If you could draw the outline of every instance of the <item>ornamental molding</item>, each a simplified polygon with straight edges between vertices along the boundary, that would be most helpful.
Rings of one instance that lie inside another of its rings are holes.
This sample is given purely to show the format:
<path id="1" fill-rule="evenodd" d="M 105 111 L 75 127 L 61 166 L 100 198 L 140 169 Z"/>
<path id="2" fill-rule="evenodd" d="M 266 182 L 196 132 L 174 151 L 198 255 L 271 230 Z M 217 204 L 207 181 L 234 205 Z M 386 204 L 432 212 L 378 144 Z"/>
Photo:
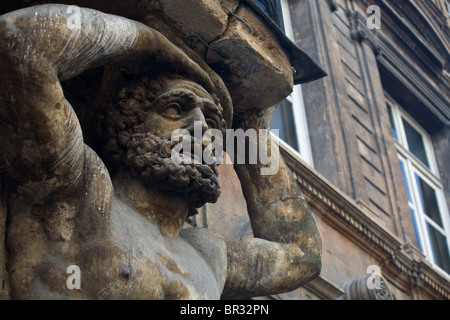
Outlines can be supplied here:
<path id="1" fill-rule="evenodd" d="M 281 153 L 288 166 L 292 171 L 295 178 L 314 212 L 337 230 L 363 249 L 371 256 L 379 260 L 382 267 L 384 276 L 393 284 L 407 292 L 418 290 L 426 292 L 434 298 L 443 299 L 450 299 L 450 280 L 435 270 L 415 246 L 403 242 L 396 236 L 386 229 L 381 221 L 368 210 L 339 190 L 302 160 L 297 154 L 280 145 Z"/>
<path id="2" fill-rule="evenodd" d="M 432 58 L 436 64 L 444 66 L 446 60 L 450 59 L 449 42 L 450 25 L 448 23 L 443 11 L 432 1 L 419 1 L 415 0 L 409 1 L 398 1 L 380 0 L 376 3 L 381 9 L 383 18 L 383 22 L 393 33 L 398 35 L 399 40 L 415 44 L 414 48 L 419 44 L 424 53 L 420 58 Z M 363 0 L 359 0 L 363 8 L 373 4 L 373 1 Z M 438 48 L 437 51 L 430 48 Z M 427 51 L 431 49 L 432 53 Z M 401 30 L 401 34 L 397 33 Z"/>
<path id="3" fill-rule="evenodd" d="M 374 277 L 368 274 L 358 279 L 343 285 L 344 290 L 344 294 L 336 300 L 396 300 L 391 290 L 387 280 L 381 275 L 375 275 L 379 278 L 377 286 L 369 287 L 368 283 L 372 281 L 371 277 Z"/>
<path id="4" fill-rule="evenodd" d="M 346 15 L 349 22 L 351 39 L 359 43 L 367 43 L 374 53 L 379 63 L 383 65 L 402 83 L 410 90 L 412 94 L 418 98 L 431 114 L 441 123 L 437 126 L 450 126 L 450 111 L 448 107 L 450 101 L 441 91 L 436 88 L 436 84 L 430 81 L 425 72 L 429 72 L 438 75 L 442 73 L 445 62 L 429 45 L 425 45 L 424 40 L 417 39 L 421 49 L 418 51 L 426 50 L 419 55 L 425 60 L 422 60 L 422 68 L 410 58 L 400 51 L 399 47 L 395 44 L 379 30 L 369 30 L 366 22 L 368 18 L 358 11 L 347 10 Z M 450 84 L 443 76 L 437 79 L 450 89 Z M 389 19 L 382 19 L 382 25 L 390 24 Z M 391 30 L 395 26 L 390 26 Z"/>

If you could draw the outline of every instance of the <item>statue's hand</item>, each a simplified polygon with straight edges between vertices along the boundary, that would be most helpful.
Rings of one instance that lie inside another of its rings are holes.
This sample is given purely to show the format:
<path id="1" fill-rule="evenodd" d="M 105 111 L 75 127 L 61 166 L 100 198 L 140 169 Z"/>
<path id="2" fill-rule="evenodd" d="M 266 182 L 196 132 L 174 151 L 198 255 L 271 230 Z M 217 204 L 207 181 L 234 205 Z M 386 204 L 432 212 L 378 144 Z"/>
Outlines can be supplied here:
<path id="1" fill-rule="evenodd" d="M 321 240 L 313 213 L 301 191 L 296 180 L 281 155 L 270 159 L 270 167 L 261 163 L 253 164 L 234 164 L 235 171 L 240 181 L 246 204 L 254 238 L 246 238 L 232 239 L 227 242 L 229 262 L 227 280 L 223 297 L 231 297 L 238 292 L 251 296 L 259 295 L 263 292 L 277 291 L 281 289 L 287 291 L 294 290 L 320 273 L 321 267 Z M 245 131 L 251 129 L 257 130 L 269 129 L 271 118 L 276 107 L 272 107 L 264 110 L 251 110 L 234 114 L 233 129 L 241 129 Z M 278 147 L 268 138 L 267 147 L 271 155 L 278 154 Z M 265 268 L 256 270 L 254 266 L 264 263 Z M 258 150 L 264 146 L 260 144 Z M 249 143 L 252 139 L 246 139 Z M 283 273 L 283 277 L 278 276 Z"/>

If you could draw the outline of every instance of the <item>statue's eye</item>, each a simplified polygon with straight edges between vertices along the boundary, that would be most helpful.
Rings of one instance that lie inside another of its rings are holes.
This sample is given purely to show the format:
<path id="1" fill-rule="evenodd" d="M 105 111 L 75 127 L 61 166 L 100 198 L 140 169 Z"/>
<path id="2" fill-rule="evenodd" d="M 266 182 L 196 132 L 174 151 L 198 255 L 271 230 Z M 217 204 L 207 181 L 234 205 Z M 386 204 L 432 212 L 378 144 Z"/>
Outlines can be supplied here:
<path id="1" fill-rule="evenodd" d="M 176 103 L 173 102 L 166 105 L 163 110 L 163 114 L 164 114 L 171 117 L 175 117 L 180 115 L 181 113 L 181 106 L 177 103 Z"/>

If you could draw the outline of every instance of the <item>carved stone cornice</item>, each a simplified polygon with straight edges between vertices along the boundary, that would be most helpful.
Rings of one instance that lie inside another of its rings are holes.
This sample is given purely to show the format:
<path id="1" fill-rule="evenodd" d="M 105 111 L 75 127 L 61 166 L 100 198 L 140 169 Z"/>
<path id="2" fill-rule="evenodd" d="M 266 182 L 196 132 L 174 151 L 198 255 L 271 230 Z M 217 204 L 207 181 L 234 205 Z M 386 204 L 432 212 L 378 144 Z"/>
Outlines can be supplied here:
<path id="1" fill-rule="evenodd" d="M 344 294 L 336 300 L 396 300 L 390 289 L 387 280 L 383 276 L 379 276 L 379 282 L 376 287 L 370 288 L 368 285 L 368 281 L 371 281 L 370 277 L 373 277 L 370 275 L 366 275 L 362 277 L 349 283 L 344 283 Z"/>
<path id="2" fill-rule="evenodd" d="M 449 63 L 450 53 L 450 30 L 449 26 L 446 22 L 446 18 L 441 9 L 437 7 L 433 1 L 420 1 L 414 0 L 409 2 L 401 1 L 397 1 L 389 2 L 389 5 L 392 5 L 392 9 L 400 15 L 402 19 L 406 21 L 404 25 L 409 25 L 409 29 L 413 29 L 414 37 L 421 37 L 424 42 L 426 47 L 434 48 L 444 64 L 446 59 Z M 387 3 L 387 1 L 385 0 L 382 2 Z"/>
<path id="3" fill-rule="evenodd" d="M 292 171 L 295 178 L 314 212 L 339 232 L 346 235 L 349 239 L 362 248 L 367 254 L 381 262 L 384 276 L 392 283 L 406 292 L 416 289 L 425 292 L 435 299 L 450 299 L 450 280 L 435 270 L 425 259 L 413 245 L 403 243 L 399 238 L 386 229 L 381 221 L 362 206 L 335 187 L 317 172 L 305 163 L 294 153 L 281 145 L 281 153 L 288 166 Z"/>
<path id="4" fill-rule="evenodd" d="M 397 35 L 400 42 L 413 43 L 413 53 L 419 55 L 422 60 L 426 63 L 430 61 L 441 69 L 448 63 L 450 58 L 449 37 L 450 28 L 446 21 L 444 14 L 432 1 L 419 1 L 415 0 L 411 1 L 401 1 L 379 0 L 375 4 L 379 6 L 382 13 L 382 17 L 383 25 Z M 367 7 L 373 4 L 373 1 L 363 0 L 357 0 L 363 7 Z"/>
<path id="5" fill-rule="evenodd" d="M 450 110 L 448 107 L 450 104 L 449 98 L 441 91 L 435 85 L 412 60 L 406 56 L 386 37 L 378 33 L 376 40 L 381 48 L 382 54 L 378 56 L 378 62 L 387 69 L 396 80 L 404 85 L 423 105 L 426 108 L 429 115 L 435 117 L 439 123 L 436 123 L 435 128 L 427 128 L 431 132 L 441 127 L 450 125 Z"/>
<path id="6" fill-rule="evenodd" d="M 444 126 L 450 125 L 450 110 L 448 106 L 450 103 L 449 99 L 443 92 L 436 88 L 436 84 L 431 81 L 427 74 L 428 71 L 437 76 L 444 86 L 450 91 L 449 83 L 441 76 L 445 62 L 443 58 L 431 47 L 425 43 L 423 39 L 416 38 L 419 49 L 423 51 L 421 54 L 427 61 L 423 61 L 423 68 L 420 68 L 415 61 L 408 57 L 398 46 L 392 42 L 393 40 L 377 30 L 369 30 L 366 23 L 367 19 L 361 12 L 348 10 L 346 14 L 349 21 L 351 39 L 361 43 L 366 42 L 372 49 L 381 65 L 385 65 L 387 69 L 417 97 L 430 112 L 440 124 L 437 124 L 434 129 Z M 382 19 L 382 26 L 390 23 L 388 19 Z"/>
<path id="7" fill-rule="evenodd" d="M 447 47 L 450 43 L 450 25 L 447 21 L 445 14 L 442 14 L 442 9 L 438 7 L 434 1 L 420 1 L 415 0 L 411 2 L 417 9 L 417 11 L 422 12 L 426 20 L 430 25 L 429 32 L 434 32 L 439 40 L 440 41 L 447 44 Z M 436 41 L 427 37 L 432 43 Z M 433 19 L 426 19 L 431 17 Z"/>
<path id="8" fill-rule="evenodd" d="M 386 37 L 391 37 L 388 41 L 394 43 L 397 50 L 401 51 L 400 55 L 405 59 L 410 60 L 412 65 L 422 73 L 419 79 L 426 78 L 432 79 L 432 86 L 438 87 L 448 96 L 450 92 L 450 25 L 441 8 L 431 1 L 414 0 L 410 1 L 399 1 L 379 0 L 375 2 L 380 8 L 382 19 L 382 26 L 375 36 L 379 39 L 382 34 Z M 373 3 L 373 1 L 363 0 L 358 0 L 354 1 L 360 4 L 361 8 L 365 8 Z M 384 49 L 383 45 L 380 46 Z"/>

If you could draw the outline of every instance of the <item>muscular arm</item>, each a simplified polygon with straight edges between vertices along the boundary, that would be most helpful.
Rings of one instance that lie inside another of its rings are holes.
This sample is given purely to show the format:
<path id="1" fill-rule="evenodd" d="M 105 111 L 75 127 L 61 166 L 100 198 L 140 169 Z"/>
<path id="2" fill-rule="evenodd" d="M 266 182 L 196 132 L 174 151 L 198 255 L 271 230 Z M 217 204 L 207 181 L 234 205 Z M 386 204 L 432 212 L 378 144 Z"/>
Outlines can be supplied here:
<path id="1" fill-rule="evenodd" d="M 255 238 L 234 239 L 227 242 L 228 260 L 228 274 L 223 297 L 234 298 L 241 298 L 266 295 L 291 291 L 299 287 L 319 274 L 321 269 L 321 240 L 313 214 L 290 171 L 280 155 L 279 170 L 273 175 L 261 175 L 261 165 L 234 165 L 241 183 L 246 201 L 251 224 Z M 265 111 L 263 116 L 259 118 L 251 116 L 244 121 L 238 121 L 235 125 L 245 130 L 249 128 L 268 128 L 273 109 Z"/>
<path id="2" fill-rule="evenodd" d="M 197 65 L 159 33 L 138 22 L 88 9 L 71 10 L 66 5 L 44 5 L 22 9 L 0 16 L 0 149 L 4 155 L 8 173 L 19 185 L 27 185 L 34 192 L 48 193 L 56 189 L 77 183 L 81 177 L 84 155 L 84 146 L 80 126 L 74 111 L 65 98 L 59 81 L 71 78 L 91 68 L 109 64 L 124 66 L 134 73 L 143 68 L 151 68 L 152 64 L 177 62 L 184 70 L 200 69 Z"/>

